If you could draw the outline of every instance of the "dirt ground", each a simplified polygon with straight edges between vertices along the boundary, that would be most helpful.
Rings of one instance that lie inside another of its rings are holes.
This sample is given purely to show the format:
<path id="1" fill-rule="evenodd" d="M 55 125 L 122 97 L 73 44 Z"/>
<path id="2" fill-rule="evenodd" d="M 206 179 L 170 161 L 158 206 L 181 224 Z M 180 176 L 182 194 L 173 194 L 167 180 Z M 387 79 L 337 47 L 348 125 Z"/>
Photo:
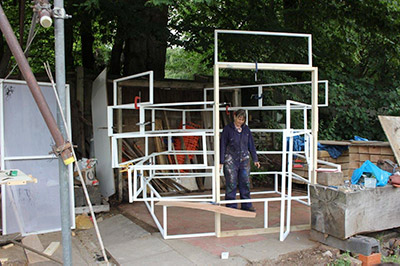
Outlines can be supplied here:
<path id="1" fill-rule="evenodd" d="M 318 247 L 290 253 L 284 255 L 275 260 L 267 260 L 253 265 L 261 266 L 262 265 L 271 266 L 276 265 L 280 266 L 295 265 L 327 265 L 333 262 L 338 259 L 341 255 L 339 250 L 325 245 L 320 245 Z"/>
<path id="2" fill-rule="evenodd" d="M 262 265 L 270 266 L 277 265 L 279 266 L 296 265 L 361 265 L 361 261 L 357 260 L 357 254 L 342 253 L 339 249 L 320 244 L 318 247 L 286 254 L 275 260 L 267 260 L 253 265 L 261 266 Z M 395 265 L 400 266 L 400 228 L 383 231 L 369 234 L 370 237 L 373 237 L 379 240 L 381 244 L 382 261 L 382 265 Z"/>

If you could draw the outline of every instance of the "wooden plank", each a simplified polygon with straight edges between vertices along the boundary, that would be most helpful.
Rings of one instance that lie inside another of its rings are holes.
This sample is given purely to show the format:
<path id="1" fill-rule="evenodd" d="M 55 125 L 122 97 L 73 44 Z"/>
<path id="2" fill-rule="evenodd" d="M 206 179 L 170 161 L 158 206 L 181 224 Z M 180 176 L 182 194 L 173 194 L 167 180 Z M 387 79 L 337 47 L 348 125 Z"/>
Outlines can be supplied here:
<path id="1" fill-rule="evenodd" d="M 49 256 L 52 256 L 56 250 L 57 250 L 60 245 L 60 242 L 51 242 L 47 248 L 43 251 L 43 253 Z"/>
<path id="2" fill-rule="evenodd" d="M 340 141 L 324 140 L 319 140 L 319 143 L 323 145 L 333 145 L 348 146 L 352 144 L 350 141 Z"/>
<path id="3" fill-rule="evenodd" d="M 104 204 L 104 203 L 101 205 L 93 205 L 93 210 L 95 213 L 104 212 L 109 212 L 110 210 L 110 205 L 108 203 Z M 90 211 L 89 207 L 88 206 L 84 206 L 82 207 L 75 207 L 75 214 L 89 213 Z"/>
<path id="4" fill-rule="evenodd" d="M 382 157 L 379 153 L 379 155 L 373 154 L 371 155 L 370 156 L 370 161 L 374 163 L 375 163 L 379 160 L 383 158 Z"/>
<path id="5" fill-rule="evenodd" d="M 45 249 L 44 248 L 38 236 L 36 235 L 30 235 L 28 236 L 23 238 L 22 240 L 22 244 L 29 247 L 41 252 Z M 43 257 L 29 250 L 25 249 L 25 252 L 28 259 L 29 263 L 34 263 L 48 261 L 48 259 Z"/>
<path id="6" fill-rule="evenodd" d="M 353 162 L 349 162 L 349 166 L 345 169 L 355 168 L 359 168 L 361 165 L 361 163 L 360 162 L 352 161 Z"/>
<path id="7" fill-rule="evenodd" d="M 359 163 L 355 161 L 352 162 L 348 163 L 342 163 L 340 164 L 343 170 L 346 170 L 350 168 L 352 164 L 353 165 L 357 165 Z"/>
<path id="8" fill-rule="evenodd" d="M 365 146 L 360 146 L 359 149 L 359 153 L 362 154 L 369 154 L 369 147 Z"/>
<path id="9" fill-rule="evenodd" d="M 198 209 L 227 215 L 236 217 L 249 218 L 254 218 L 256 217 L 256 213 L 227 207 L 215 205 L 202 203 L 185 202 L 169 201 L 161 201 L 156 204 L 157 205 L 161 206 L 178 207 L 187 208 Z"/>
<path id="10" fill-rule="evenodd" d="M 380 122 L 392 149 L 396 158 L 397 162 L 398 165 L 400 161 L 400 142 L 399 144 L 400 134 L 399 130 L 400 126 L 400 117 L 388 116 L 378 116 Z"/>
<path id="11" fill-rule="evenodd" d="M 381 158 L 383 160 L 391 160 L 393 163 L 395 160 L 395 159 L 394 155 L 388 156 L 390 155 L 382 155 Z"/>
<path id="12" fill-rule="evenodd" d="M 359 153 L 359 147 L 357 146 L 350 146 L 348 152 L 351 153 Z"/>
<path id="13" fill-rule="evenodd" d="M 391 147 L 382 147 L 381 150 L 381 154 L 384 155 L 394 155 L 394 154 Z"/>
<path id="14" fill-rule="evenodd" d="M 280 227 L 271 227 L 269 228 L 264 228 L 246 229 L 238 230 L 226 231 L 222 231 L 221 233 L 221 237 L 245 236 L 254 235 L 265 234 L 272 233 L 276 233 L 280 232 Z M 310 229 L 310 224 L 305 224 L 303 225 L 295 225 L 290 227 L 290 231 L 294 232 L 295 231 L 311 230 Z"/>
<path id="15" fill-rule="evenodd" d="M 377 146 L 370 146 L 369 149 L 369 153 L 372 154 L 381 154 L 381 147 Z"/>
<path id="16" fill-rule="evenodd" d="M 378 146 L 382 147 L 389 146 L 391 145 L 387 142 L 379 141 L 351 141 L 351 145 L 360 146 Z"/>
<path id="17" fill-rule="evenodd" d="M 323 150 L 319 150 L 318 153 L 318 158 L 326 158 L 330 157 L 330 156 L 328 152 L 328 151 Z"/>
<path id="18" fill-rule="evenodd" d="M 358 159 L 356 160 L 352 160 L 354 161 L 358 161 L 359 159 L 359 154 L 351 154 L 347 156 L 342 156 L 338 157 L 336 161 L 338 161 L 336 162 L 340 164 L 343 163 L 347 163 L 352 159 L 350 159 L 351 157 L 349 156 L 358 156 Z"/>
<path id="19" fill-rule="evenodd" d="M 368 160 L 370 160 L 370 155 L 368 154 L 359 154 L 360 156 L 360 162 L 364 162 Z"/>
<path id="20" fill-rule="evenodd" d="M 37 179 L 32 177 L 31 175 L 27 175 L 20 170 L 16 169 L 8 169 L 10 170 L 0 171 L 0 184 L 13 185 L 25 185 L 25 184 L 33 182 L 33 183 L 37 183 Z M 8 175 L 10 171 L 16 171 L 17 176 L 12 176 Z"/>

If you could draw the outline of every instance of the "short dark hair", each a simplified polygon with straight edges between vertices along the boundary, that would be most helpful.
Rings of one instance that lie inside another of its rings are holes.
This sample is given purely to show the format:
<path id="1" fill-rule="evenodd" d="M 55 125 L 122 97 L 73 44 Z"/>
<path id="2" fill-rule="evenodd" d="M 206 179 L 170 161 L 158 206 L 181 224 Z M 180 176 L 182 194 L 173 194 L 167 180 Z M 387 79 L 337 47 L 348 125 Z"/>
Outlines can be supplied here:
<path id="1" fill-rule="evenodd" d="M 245 121 L 246 119 L 246 111 L 243 109 L 238 109 L 238 110 L 234 112 L 234 115 L 237 117 L 244 117 Z"/>

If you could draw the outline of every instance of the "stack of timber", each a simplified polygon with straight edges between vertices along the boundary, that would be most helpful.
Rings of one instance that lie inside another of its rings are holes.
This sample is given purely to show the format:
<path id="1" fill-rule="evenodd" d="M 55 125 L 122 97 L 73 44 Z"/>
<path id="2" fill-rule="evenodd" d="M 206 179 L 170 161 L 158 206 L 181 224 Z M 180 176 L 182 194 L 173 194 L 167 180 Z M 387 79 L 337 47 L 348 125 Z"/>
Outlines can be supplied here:
<path id="1" fill-rule="evenodd" d="M 394 154 L 388 142 L 372 141 L 320 141 L 321 144 L 326 145 L 333 145 L 348 146 L 348 150 L 342 153 L 342 155 L 335 159 L 331 157 L 327 151 L 323 150 L 318 150 L 318 159 L 321 160 L 341 165 L 344 178 L 346 180 L 350 179 L 354 170 L 360 167 L 364 162 L 368 160 L 375 164 L 380 160 L 389 160 L 395 162 Z M 298 174 L 304 177 L 308 177 L 308 167 L 304 160 L 299 161 L 301 162 L 294 163 L 303 167 L 294 169 L 293 172 Z M 327 165 L 318 164 L 318 168 L 327 168 Z"/>
<path id="2" fill-rule="evenodd" d="M 186 192 L 190 191 L 187 188 L 171 179 L 152 179 L 151 182 L 155 189 L 160 193 L 167 193 Z M 126 140 L 123 140 L 122 145 L 123 149 L 122 150 L 124 159 L 130 160 L 144 156 L 143 152 L 138 145 L 134 142 L 130 142 Z M 160 138 L 155 141 L 156 151 L 160 152 L 164 150 L 162 142 Z M 158 157 L 159 160 L 162 160 L 158 163 L 167 164 L 166 159 L 164 155 Z M 144 175 L 148 175 L 148 171 L 144 171 Z"/>

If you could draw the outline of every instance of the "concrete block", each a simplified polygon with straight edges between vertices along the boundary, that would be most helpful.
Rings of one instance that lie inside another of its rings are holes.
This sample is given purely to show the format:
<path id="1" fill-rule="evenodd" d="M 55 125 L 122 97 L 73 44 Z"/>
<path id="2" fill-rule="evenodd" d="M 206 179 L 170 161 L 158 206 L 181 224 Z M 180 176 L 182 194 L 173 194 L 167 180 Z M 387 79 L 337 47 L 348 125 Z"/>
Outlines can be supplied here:
<path id="1" fill-rule="evenodd" d="M 343 185 L 344 183 L 343 173 L 341 172 L 318 172 L 317 178 L 317 182 L 322 185 L 329 186 L 336 186 Z"/>
<path id="2" fill-rule="evenodd" d="M 380 244 L 378 240 L 374 238 L 360 235 L 352 237 L 348 239 L 340 239 L 333 236 L 329 235 L 323 233 L 312 229 L 310 232 L 310 238 L 315 241 L 317 241 L 326 245 L 337 248 L 341 250 L 364 255 L 367 256 L 371 255 L 373 253 L 380 253 Z"/>
<path id="3" fill-rule="evenodd" d="M 368 256 L 365 256 L 361 254 L 360 254 L 358 258 L 362 263 L 363 266 L 369 266 L 376 265 L 381 263 L 381 253 L 374 253 Z"/>
<path id="4" fill-rule="evenodd" d="M 95 205 L 100 205 L 102 202 L 102 198 L 99 186 L 87 186 L 87 190 L 92 204 Z M 87 203 L 86 198 L 83 191 L 83 188 L 79 186 L 74 188 L 75 202 L 75 207 L 87 206 Z"/>
<path id="5" fill-rule="evenodd" d="M 318 231 L 341 239 L 345 239 L 354 235 L 367 232 L 375 232 L 400 227 L 400 214 L 399 210 L 400 202 L 400 189 L 391 186 L 379 187 L 372 189 L 361 190 L 350 192 L 344 192 L 328 187 L 315 185 L 310 187 L 311 209 L 311 228 Z"/>

